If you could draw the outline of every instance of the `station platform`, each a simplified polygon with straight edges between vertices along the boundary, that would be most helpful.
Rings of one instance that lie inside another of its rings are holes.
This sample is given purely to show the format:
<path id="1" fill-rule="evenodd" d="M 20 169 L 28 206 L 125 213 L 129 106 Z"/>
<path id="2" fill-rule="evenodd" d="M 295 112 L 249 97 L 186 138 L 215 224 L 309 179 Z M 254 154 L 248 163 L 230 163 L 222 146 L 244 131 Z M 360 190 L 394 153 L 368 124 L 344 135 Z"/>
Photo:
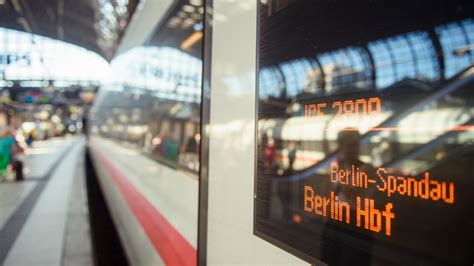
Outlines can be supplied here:
<path id="1" fill-rule="evenodd" d="M 25 178 L 21 181 L 16 181 L 8 177 L 0 180 L 0 265 L 12 265 L 16 266 L 31 265 L 93 265 L 92 249 L 85 178 L 84 159 L 85 139 L 81 137 L 67 137 L 35 142 L 32 148 L 28 149 L 23 156 Z"/>

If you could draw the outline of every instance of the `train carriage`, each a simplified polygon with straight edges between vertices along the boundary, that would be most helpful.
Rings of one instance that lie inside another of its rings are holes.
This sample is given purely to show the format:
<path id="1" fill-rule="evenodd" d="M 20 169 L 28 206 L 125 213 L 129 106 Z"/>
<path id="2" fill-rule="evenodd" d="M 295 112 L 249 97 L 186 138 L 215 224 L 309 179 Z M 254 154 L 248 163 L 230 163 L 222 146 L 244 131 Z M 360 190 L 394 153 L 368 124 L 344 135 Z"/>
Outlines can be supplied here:
<path id="1" fill-rule="evenodd" d="M 102 87 L 90 114 L 89 148 L 100 183 L 130 263 L 134 265 L 278 264 L 295 265 L 471 265 L 474 261 L 474 214 L 472 208 L 474 189 L 472 180 L 474 127 L 474 5 L 472 1 L 383 1 L 239 0 L 170 0 L 166 1 L 143 1 L 137 10 L 119 49 L 120 53 L 112 63 L 122 82 Z"/>

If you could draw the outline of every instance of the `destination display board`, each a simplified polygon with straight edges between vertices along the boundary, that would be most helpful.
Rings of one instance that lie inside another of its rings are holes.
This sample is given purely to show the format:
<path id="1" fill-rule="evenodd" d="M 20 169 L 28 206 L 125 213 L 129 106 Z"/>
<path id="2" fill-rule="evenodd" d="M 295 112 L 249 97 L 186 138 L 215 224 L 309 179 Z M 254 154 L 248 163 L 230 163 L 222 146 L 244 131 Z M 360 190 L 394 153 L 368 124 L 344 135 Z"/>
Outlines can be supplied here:
<path id="1" fill-rule="evenodd" d="M 474 161 L 474 2 L 470 1 L 354 1 L 271 0 L 259 2 L 257 154 L 256 161 L 254 231 L 256 235 L 312 263 L 325 263 L 332 265 L 471 265 L 474 261 L 474 183 L 473 179 Z"/>

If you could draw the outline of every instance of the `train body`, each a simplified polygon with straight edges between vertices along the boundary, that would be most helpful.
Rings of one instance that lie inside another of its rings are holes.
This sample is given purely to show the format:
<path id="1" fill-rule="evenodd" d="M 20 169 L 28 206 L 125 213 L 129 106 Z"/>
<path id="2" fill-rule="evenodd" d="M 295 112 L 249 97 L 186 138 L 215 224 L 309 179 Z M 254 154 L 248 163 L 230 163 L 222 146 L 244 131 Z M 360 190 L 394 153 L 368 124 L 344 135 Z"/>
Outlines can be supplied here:
<path id="1" fill-rule="evenodd" d="M 111 63 L 121 82 L 102 87 L 89 114 L 89 150 L 104 194 L 130 263 L 134 265 L 278 264 L 295 265 L 471 265 L 474 261 L 474 214 L 472 207 L 474 188 L 472 177 L 474 158 L 474 6 L 472 1 L 400 1 L 389 3 L 379 1 L 243 0 L 142 1 L 124 37 L 120 55 Z"/>

